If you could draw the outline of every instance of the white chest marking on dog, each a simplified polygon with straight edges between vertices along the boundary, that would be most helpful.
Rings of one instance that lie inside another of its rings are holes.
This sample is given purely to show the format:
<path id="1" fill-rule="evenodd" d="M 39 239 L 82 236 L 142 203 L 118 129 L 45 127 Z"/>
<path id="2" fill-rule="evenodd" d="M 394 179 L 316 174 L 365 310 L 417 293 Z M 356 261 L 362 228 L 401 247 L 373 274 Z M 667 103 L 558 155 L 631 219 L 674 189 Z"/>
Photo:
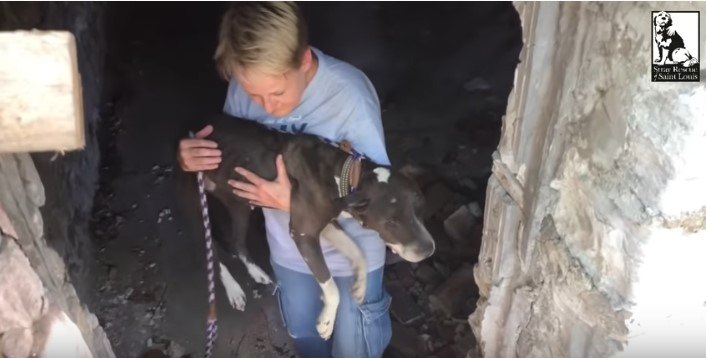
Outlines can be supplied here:
<path id="1" fill-rule="evenodd" d="M 390 171 L 386 168 L 378 167 L 373 170 L 373 171 L 377 176 L 378 183 L 379 182 L 388 183 L 388 180 L 390 176 Z"/>
<path id="2" fill-rule="evenodd" d="M 335 321 L 336 314 L 340 301 L 339 290 L 331 276 L 326 282 L 320 283 L 323 293 L 323 308 L 317 320 L 317 330 L 320 336 L 326 340 L 329 339 L 332 333 Z"/>
<path id="3" fill-rule="evenodd" d="M 396 198 L 392 198 L 390 201 L 391 204 L 393 204 L 397 202 L 397 199 Z"/>
<path id="4" fill-rule="evenodd" d="M 338 176 L 334 176 L 335 181 L 337 186 L 340 187 L 340 177 Z"/>
<path id="5" fill-rule="evenodd" d="M 233 277 L 230 273 L 228 269 L 220 262 L 220 277 L 225 289 L 230 303 L 233 308 L 243 311 L 245 307 L 246 297 L 244 292 L 241 287 L 238 283 Z"/>
<path id="6" fill-rule="evenodd" d="M 342 211 L 339 216 L 343 218 L 352 218 L 352 216 L 349 212 L 345 211 Z"/>
<path id="7" fill-rule="evenodd" d="M 249 261 L 245 256 L 239 255 L 240 260 L 245 264 L 249 274 L 257 283 L 264 284 L 271 284 L 272 282 L 268 274 L 257 265 Z"/>

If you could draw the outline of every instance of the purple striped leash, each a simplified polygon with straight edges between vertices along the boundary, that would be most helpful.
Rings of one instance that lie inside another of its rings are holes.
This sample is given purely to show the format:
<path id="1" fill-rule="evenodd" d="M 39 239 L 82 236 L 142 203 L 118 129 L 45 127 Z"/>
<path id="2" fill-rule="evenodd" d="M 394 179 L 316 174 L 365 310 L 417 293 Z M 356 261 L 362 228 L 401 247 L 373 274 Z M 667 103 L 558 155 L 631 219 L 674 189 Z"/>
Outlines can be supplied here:
<path id="1" fill-rule="evenodd" d="M 207 272 L 208 288 L 209 298 L 208 299 L 209 305 L 207 322 L 205 358 L 211 358 L 217 337 L 217 318 L 215 294 L 215 283 L 214 279 L 215 265 L 216 258 L 213 250 L 211 230 L 204 179 L 204 174 L 200 170 L 197 174 L 197 179 L 200 202 L 202 216 L 204 228 L 206 245 Z M 192 131 L 190 135 L 193 139 L 194 135 Z"/>

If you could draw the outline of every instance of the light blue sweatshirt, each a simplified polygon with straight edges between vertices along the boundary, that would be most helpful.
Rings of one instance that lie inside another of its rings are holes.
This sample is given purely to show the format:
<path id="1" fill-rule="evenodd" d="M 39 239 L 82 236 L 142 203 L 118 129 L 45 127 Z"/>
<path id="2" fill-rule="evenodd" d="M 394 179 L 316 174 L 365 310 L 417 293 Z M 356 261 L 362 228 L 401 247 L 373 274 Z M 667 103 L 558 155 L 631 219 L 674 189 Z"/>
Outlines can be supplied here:
<path id="1" fill-rule="evenodd" d="M 234 116 L 256 121 L 268 127 L 290 133 L 305 133 L 312 134 L 337 143 L 345 139 L 351 142 L 355 150 L 381 165 L 390 165 L 385 147 L 379 100 L 372 84 L 363 72 L 349 64 L 329 56 L 314 47 L 313 50 L 319 61 L 317 71 L 305 90 L 299 105 L 285 117 L 275 117 L 265 112 L 263 107 L 253 101 L 235 81 L 230 82 L 224 108 L 224 112 Z M 289 234 L 289 214 L 279 210 L 264 208 L 267 238 L 270 248 L 272 260 L 279 265 L 300 272 L 311 273 Z M 357 243 L 366 259 L 369 272 L 377 269 L 384 265 L 385 257 L 385 245 L 375 231 L 361 227 L 354 218 L 338 219 L 344 230 Z M 325 260 L 333 276 L 349 276 L 353 274 L 350 262 L 327 242 L 322 239 L 321 244 Z"/>

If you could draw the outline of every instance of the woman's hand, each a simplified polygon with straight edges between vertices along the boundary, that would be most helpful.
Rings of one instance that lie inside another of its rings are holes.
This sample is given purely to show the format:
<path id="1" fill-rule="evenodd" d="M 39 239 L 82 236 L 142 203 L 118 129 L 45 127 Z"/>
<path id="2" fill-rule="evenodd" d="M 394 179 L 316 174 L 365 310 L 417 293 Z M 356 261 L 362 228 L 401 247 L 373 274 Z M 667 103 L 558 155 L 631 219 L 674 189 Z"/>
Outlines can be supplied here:
<path id="1" fill-rule="evenodd" d="M 274 181 L 268 181 L 249 171 L 240 167 L 236 167 L 235 171 L 245 177 L 250 183 L 232 180 L 227 183 L 232 186 L 234 194 L 247 200 L 253 205 L 277 209 L 289 212 L 290 208 L 291 185 L 281 153 L 276 159 L 277 176 Z"/>
<path id="2" fill-rule="evenodd" d="M 208 125 L 195 134 L 195 138 L 187 138 L 183 139 L 179 142 L 179 146 L 177 158 L 180 166 L 184 171 L 191 172 L 202 171 L 216 169 L 221 161 L 221 151 L 217 149 L 217 142 L 202 139 L 213 133 L 213 127 Z"/>

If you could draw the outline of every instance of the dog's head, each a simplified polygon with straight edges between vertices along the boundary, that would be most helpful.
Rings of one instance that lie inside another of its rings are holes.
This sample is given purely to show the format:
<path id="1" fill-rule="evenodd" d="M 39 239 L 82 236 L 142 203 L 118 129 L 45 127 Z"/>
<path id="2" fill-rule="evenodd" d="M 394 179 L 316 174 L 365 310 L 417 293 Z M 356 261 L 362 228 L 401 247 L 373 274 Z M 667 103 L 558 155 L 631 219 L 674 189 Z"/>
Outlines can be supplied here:
<path id="1" fill-rule="evenodd" d="M 419 168 L 408 165 L 398 169 L 392 169 L 385 167 L 377 167 L 363 174 L 360 180 L 357 190 L 342 199 L 344 208 L 361 222 L 363 226 L 377 231 L 388 247 L 404 259 L 411 262 L 418 262 L 432 255 L 435 249 L 434 240 L 423 224 L 422 213 L 424 205 L 424 198 L 415 180 L 415 175 L 419 174 Z"/>
<path id="2" fill-rule="evenodd" d="M 664 28 L 668 27 L 672 25 L 672 19 L 670 14 L 664 11 L 661 11 L 655 16 L 653 21 L 655 26 L 662 28 Z"/>

